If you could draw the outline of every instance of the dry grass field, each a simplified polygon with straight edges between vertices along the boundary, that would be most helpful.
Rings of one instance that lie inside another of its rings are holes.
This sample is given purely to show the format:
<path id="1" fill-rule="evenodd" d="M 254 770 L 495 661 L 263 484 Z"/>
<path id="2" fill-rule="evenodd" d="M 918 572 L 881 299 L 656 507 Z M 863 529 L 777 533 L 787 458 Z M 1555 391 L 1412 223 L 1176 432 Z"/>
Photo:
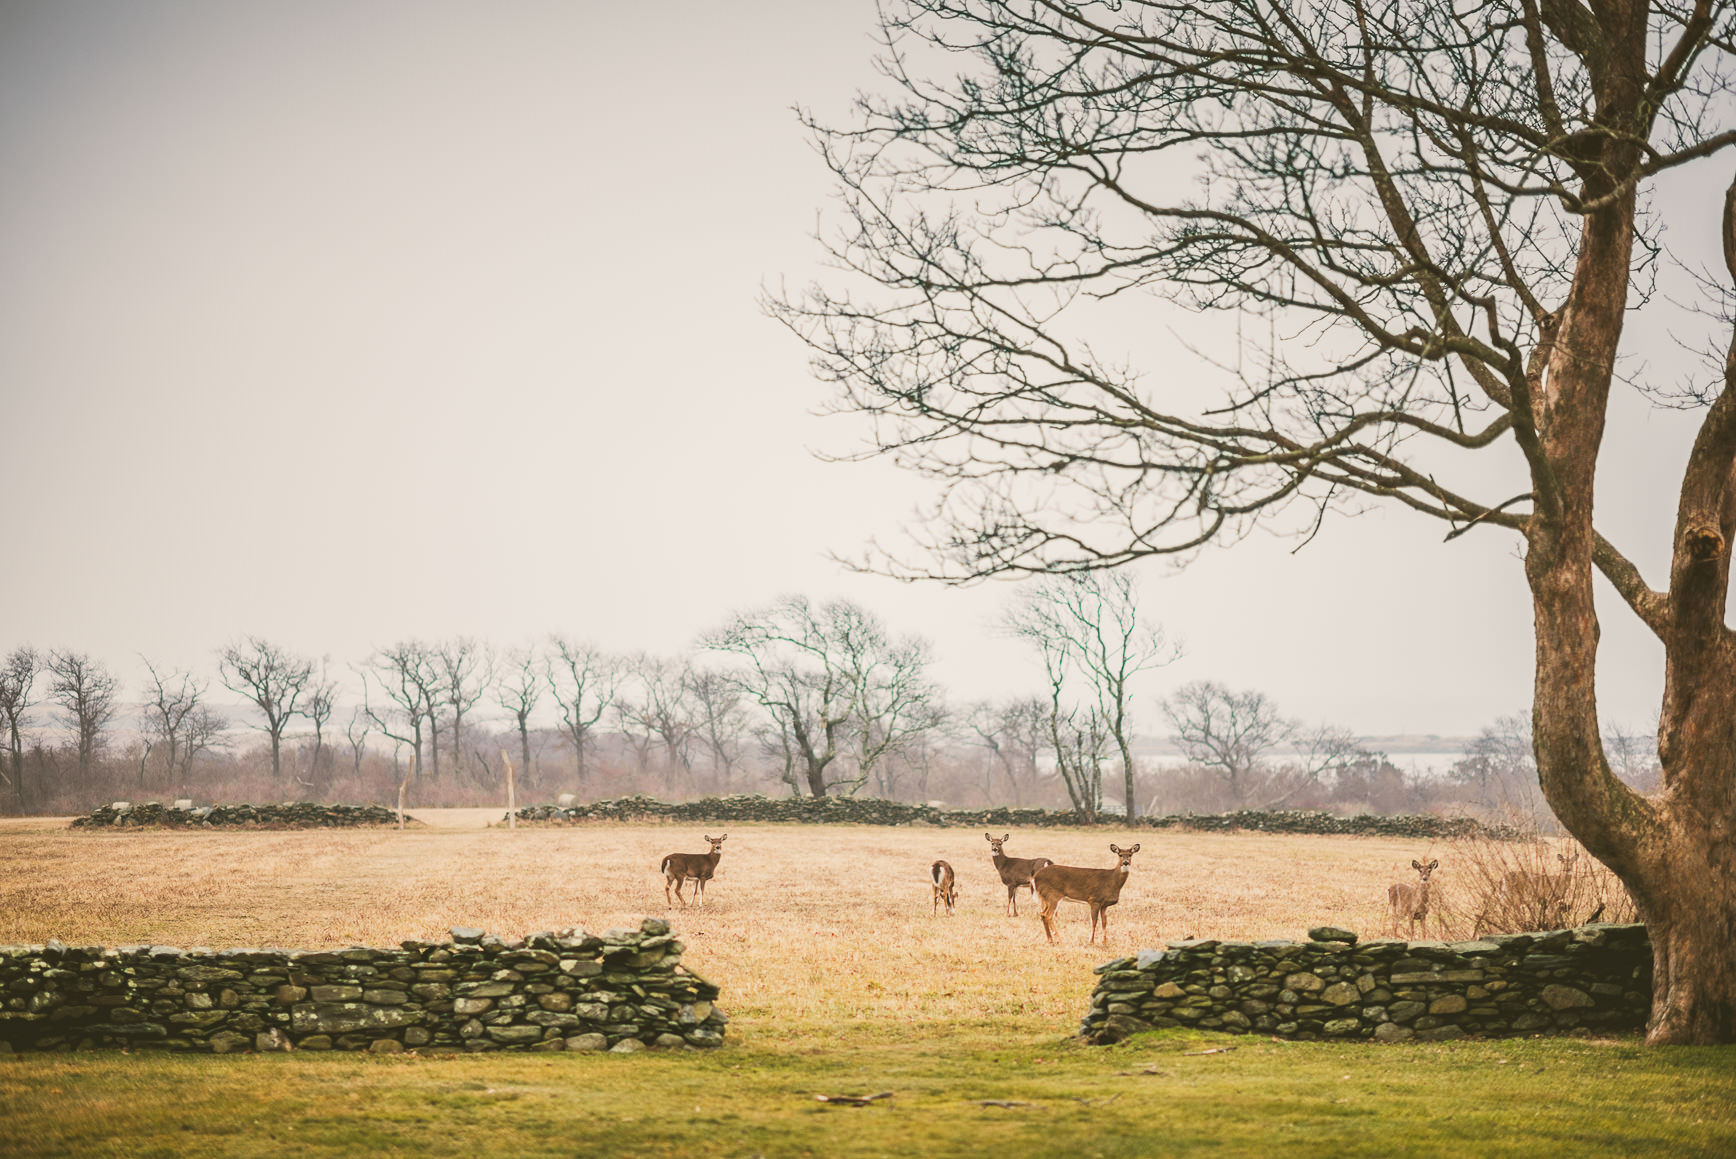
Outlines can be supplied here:
<path id="1" fill-rule="evenodd" d="M 722 986 L 736 1036 L 798 1033 L 818 1023 L 870 1038 L 916 1024 L 978 1023 L 1064 1029 L 1082 1015 L 1098 962 L 1193 935 L 1232 938 L 1301 937 L 1310 923 L 1334 923 L 1374 935 L 1384 920 L 1385 885 L 1411 857 L 1440 853 L 1425 842 L 1288 836 L 1142 833 L 1132 876 L 1111 916 L 1110 946 L 1089 946 L 1086 907 L 1063 902 L 1061 945 L 1045 944 L 1033 901 L 1024 895 L 1013 918 L 981 832 L 873 827 L 733 826 L 704 908 L 667 907 L 658 863 L 668 851 L 705 851 L 699 828 L 603 825 L 576 829 L 228 832 L 9 830 L 0 835 L 0 943 L 165 944 L 217 948 L 267 944 L 310 948 L 436 938 L 458 924 L 510 935 L 573 925 L 598 930 L 666 913 L 688 945 L 687 965 Z M 1131 842 L 1111 831 L 1049 830 L 1016 834 L 1007 851 L 1085 867 L 1112 864 L 1109 842 Z M 940 856 L 958 873 L 960 898 L 956 915 L 933 917 L 927 867 Z"/>
<path id="2" fill-rule="evenodd" d="M 103 1053 L 0 1057 L 0 1155 L 559 1155 L 878 1156 L 1252 1154 L 1280 1145 L 1293 1156 L 1530 1155 L 1571 1146 L 1577 1155 L 1728 1155 L 1736 1148 L 1736 1071 L 1729 1049 L 1649 1051 L 1634 1040 L 1535 1039 L 1378 1047 L 1167 1031 L 1104 1049 L 1071 1038 L 1102 960 L 1184 936 L 1296 937 L 1319 922 L 1379 933 L 1386 886 L 1413 857 L 1441 857 L 1436 880 L 1451 896 L 1453 847 L 1382 839 L 1145 833 L 1105 948 L 1086 945 L 1086 908 L 1063 904 L 1061 946 L 1045 945 L 1033 904 L 1011 919 L 980 831 L 733 825 L 705 909 L 666 909 L 657 863 L 668 851 L 702 852 L 701 828 L 628 825 L 554 829 L 268 832 L 68 831 L 63 822 L 0 821 L 0 942 L 332 947 L 441 936 L 454 924 L 513 934 L 577 924 L 595 930 L 667 913 L 688 945 L 687 965 L 718 983 L 732 1023 L 726 1048 L 705 1053 L 407 1056 L 312 1054 L 200 1057 Z M 1015 832 L 1009 853 L 1106 866 L 1115 830 Z M 932 916 L 927 867 L 938 856 L 956 866 L 962 895 L 956 917 Z M 813 1095 L 887 1091 L 895 1097 L 855 1110 L 826 1110 Z M 430 821 L 472 825 L 482 818 L 446 815 Z"/>

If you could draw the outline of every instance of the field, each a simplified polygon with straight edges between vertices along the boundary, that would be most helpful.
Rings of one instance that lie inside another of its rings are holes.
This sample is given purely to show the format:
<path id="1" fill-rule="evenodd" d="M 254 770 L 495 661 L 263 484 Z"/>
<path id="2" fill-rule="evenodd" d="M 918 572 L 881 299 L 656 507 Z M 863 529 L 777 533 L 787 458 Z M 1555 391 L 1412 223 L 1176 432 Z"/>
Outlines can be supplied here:
<path id="1" fill-rule="evenodd" d="M 0 1061 L 0 1154 L 480 1153 L 797 1155 L 964 1154 L 1014 1147 L 1030 1154 L 1139 1155 L 1204 1148 L 1231 1155 L 1281 1142 L 1295 1154 L 1517 1153 L 1566 1144 L 1588 1154 L 1726 1154 L 1736 1147 L 1736 1053 L 1726 1050 L 1645 1051 L 1635 1040 L 1542 1040 L 1385 1047 L 1302 1044 L 1181 1032 L 1141 1037 L 1116 1048 L 1084 1048 L 1071 1038 L 1102 960 L 1186 936 L 1297 937 L 1320 922 L 1380 933 L 1385 886 L 1412 857 L 1441 856 L 1437 881 L 1451 898 L 1451 847 L 1382 839 L 1145 833 L 1106 948 L 1087 946 L 1084 906 L 1062 906 L 1062 945 L 1046 946 L 1030 901 L 1011 919 L 980 831 L 733 825 L 705 908 L 668 911 L 656 865 L 668 851 L 703 851 L 699 829 L 632 825 L 557 829 L 419 829 L 402 832 L 79 833 L 31 822 L 0 822 L 0 943 L 338 946 L 440 936 L 453 924 L 512 934 L 573 925 L 599 929 L 667 913 L 688 945 L 687 965 L 721 986 L 731 1024 L 727 1048 L 710 1055 L 199 1058 L 98 1054 Z M 1008 852 L 1085 865 L 1109 864 L 1113 830 L 1015 833 Z M 956 917 L 931 917 L 927 865 L 939 856 L 958 869 L 961 898 Z M 867 1108 L 824 1108 L 814 1094 L 894 1093 Z"/>

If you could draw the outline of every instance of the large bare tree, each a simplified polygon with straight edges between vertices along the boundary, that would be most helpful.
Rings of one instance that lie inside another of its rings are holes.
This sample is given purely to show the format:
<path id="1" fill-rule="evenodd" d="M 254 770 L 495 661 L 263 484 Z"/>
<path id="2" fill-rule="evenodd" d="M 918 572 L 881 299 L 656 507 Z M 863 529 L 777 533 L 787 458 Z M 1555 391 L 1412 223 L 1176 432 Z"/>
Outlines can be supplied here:
<path id="1" fill-rule="evenodd" d="M 267 733 L 270 742 L 273 780 L 281 780 L 281 753 L 283 736 L 314 673 L 313 662 L 264 639 L 249 636 L 243 641 L 224 648 L 219 655 L 219 676 L 225 687 L 248 700 L 259 709 L 265 723 L 255 727 Z"/>
<path id="2" fill-rule="evenodd" d="M 452 743 L 455 773 L 463 769 L 462 727 L 464 716 L 481 701 L 493 683 L 495 659 L 492 647 L 471 637 L 459 637 L 441 644 L 436 650 L 440 676 L 439 689 L 445 705 L 452 712 Z"/>
<path id="3" fill-rule="evenodd" d="M 165 787 L 171 787 L 181 775 L 183 758 L 189 757 L 187 750 L 188 733 L 194 714 L 201 706 L 207 687 L 185 670 L 159 671 L 148 659 L 140 657 L 151 677 L 145 691 L 145 709 L 150 747 L 165 753 Z M 144 787 L 144 762 L 140 760 L 140 788 Z"/>
<path id="4" fill-rule="evenodd" d="M 23 730 L 28 711 L 33 705 L 31 694 L 35 680 L 43 666 L 43 658 L 30 646 L 20 646 L 12 650 L 0 664 L 0 727 L 5 728 L 6 756 L 5 767 L 0 769 L 0 783 L 10 781 L 21 812 L 26 808 L 23 749 Z"/>
<path id="5" fill-rule="evenodd" d="M 363 710 L 370 723 L 386 737 L 411 748 L 412 756 L 408 779 L 420 782 L 422 776 L 424 723 L 434 721 L 441 701 L 436 659 L 432 650 L 422 641 L 412 639 L 378 650 L 360 672 L 363 688 Z M 377 684 L 386 701 L 378 706 L 370 694 L 371 683 Z M 437 747 L 438 735 L 437 731 L 430 736 L 431 747 Z M 436 754 L 434 775 L 437 780 L 438 767 Z"/>
<path id="6" fill-rule="evenodd" d="M 831 253 L 866 289 L 834 283 L 772 307 L 811 344 L 842 409 L 872 416 L 873 448 L 943 483 L 923 570 L 949 578 L 1101 568 L 1237 535 L 1262 518 L 1308 534 L 1333 507 L 1378 497 L 1444 522 L 1450 533 L 1503 528 L 1522 540 L 1535 623 L 1534 739 L 1542 790 L 1562 823 L 1622 879 L 1639 904 L 1654 946 L 1653 1043 L 1736 1040 L 1736 695 L 1736 636 L 1726 621 L 1736 494 L 1736 340 L 1688 395 L 1705 409 L 1676 497 L 1668 574 L 1649 581 L 1593 516 L 1600 455 L 1629 313 L 1668 304 L 1645 293 L 1664 222 L 1641 211 L 1663 175 L 1710 162 L 1721 186 L 1735 138 L 1732 0 L 1394 0 L 1296 4 L 1293 0 L 908 0 L 886 11 L 888 97 L 868 96 L 840 129 L 809 121 L 839 185 L 843 215 Z M 1665 648 L 1660 793 L 1639 795 L 1610 770 L 1597 717 L 1597 573 Z M 1237 312 L 1249 347 L 1220 350 L 1190 378 L 1141 379 L 1133 352 L 1104 345 L 1148 290 L 1198 309 Z M 1736 276 L 1736 190 L 1697 209 L 1723 229 L 1722 292 Z"/>
<path id="7" fill-rule="evenodd" d="M 505 653 L 498 680 L 495 685 L 497 703 L 513 717 L 520 741 L 523 784 L 528 788 L 534 787 L 537 779 L 532 761 L 528 721 L 540 701 L 542 686 L 543 660 L 534 646 L 510 649 Z"/>
<path id="8" fill-rule="evenodd" d="M 96 755 L 103 747 L 104 733 L 115 711 L 115 702 L 120 686 L 118 679 L 105 665 L 86 654 L 68 651 L 50 652 L 47 668 L 51 675 L 50 698 L 65 713 L 64 722 L 74 733 L 80 778 L 88 778 Z"/>

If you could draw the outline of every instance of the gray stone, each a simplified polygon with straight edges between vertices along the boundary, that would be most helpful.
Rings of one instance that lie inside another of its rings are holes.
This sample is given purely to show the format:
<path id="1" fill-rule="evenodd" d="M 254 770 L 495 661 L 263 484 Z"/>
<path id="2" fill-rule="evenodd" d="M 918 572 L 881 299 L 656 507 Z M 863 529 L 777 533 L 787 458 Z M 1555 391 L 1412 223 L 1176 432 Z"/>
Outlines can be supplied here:
<path id="1" fill-rule="evenodd" d="M 1408 1022 L 1425 1013 L 1427 1008 L 1423 1003 L 1412 1001 L 1401 1001 L 1390 1004 L 1387 1012 L 1393 1021 L 1401 1023 Z"/>
<path id="2" fill-rule="evenodd" d="M 248 1036 L 228 1031 L 218 1031 L 207 1040 L 213 1052 L 218 1054 L 229 1053 L 247 1049 L 254 1044 Z"/>
<path id="3" fill-rule="evenodd" d="M 541 1027 L 526 1025 L 488 1026 L 487 1036 L 497 1042 L 515 1044 L 541 1040 L 543 1032 Z"/>
<path id="4" fill-rule="evenodd" d="M 607 1049 L 608 1043 L 605 1035 L 598 1033 L 589 1033 L 566 1038 L 566 1050 L 571 1051 L 602 1051 Z"/>
<path id="5" fill-rule="evenodd" d="M 1358 935 L 1354 932 L 1331 926 L 1320 926 L 1308 930 L 1309 939 L 1316 942 L 1333 942 L 1356 943 Z"/>
<path id="6" fill-rule="evenodd" d="M 1543 988 L 1541 998 L 1550 1008 L 1558 1011 L 1576 1008 L 1595 1007 L 1595 1001 L 1591 996 L 1576 988 L 1551 983 Z"/>
<path id="7" fill-rule="evenodd" d="M 646 1044 L 636 1038 L 628 1037 L 622 1039 L 609 1049 L 611 1053 L 628 1053 L 646 1050 Z"/>
<path id="8" fill-rule="evenodd" d="M 1328 987 L 1321 993 L 1320 998 L 1323 1002 L 1337 1006 L 1347 1006 L 1360 1002 L 1363 993 L 1353 983 L 1339 982 Z"/>
<path id="9" fill-rule="evenodd" d="M 1435 999 L 1429 1004 L 1428 1011 L 1430 1015 L 1438 1015 L 1460 1013 L 1467 1009 L 1468 1003 L 1465 997 L 1458 994 L 1448 994 Z"/>
<path id="10" fill-rule="evenodd" d="M 394 1039 L 384 1038 L 373 1041 L 367 1048 L 369 1052 L 377 1054 L 400 1053 L 404 1050 L 404 1044 Z"/>
<path id="11" fill-rule="evenodd" d="M 1385 1042 L 1395 1042 L 1408 1040 L 1414 1037 L 1415 1032 L 1408 1028 L 1393 1022 L 1386 1022 L 1377 1026 L 1373 1033 L 1373 1037 L 1376 1041 Z"/>

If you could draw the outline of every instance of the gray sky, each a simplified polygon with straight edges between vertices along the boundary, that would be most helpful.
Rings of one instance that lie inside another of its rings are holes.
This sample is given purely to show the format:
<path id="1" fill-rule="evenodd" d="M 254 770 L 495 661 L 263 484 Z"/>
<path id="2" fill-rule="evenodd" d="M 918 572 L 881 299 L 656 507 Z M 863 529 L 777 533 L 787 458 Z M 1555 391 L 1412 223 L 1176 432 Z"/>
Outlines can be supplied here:
<path id="1" fill-rule="evenodd" d="M 824 400 L 797 342 L 758 312 L 761 282 L 813 277 L 819 252 L 809 237 L 829 186 L 789 108 L 799 102 L 840 117 L 853 90 L 873 83 L 870 0 L 710 3 L 189 2 L 0 2 L 0 650 L 22 642 L 93 651 L 138 689 L 139 656 L 210 673 L 213 648 L 249 632 L 346 664 L 399 637 L 474 634 L 507 644 L 557 630 L 619 649 L 677 650 L 733 610 L 791 591 L 853 597 L 936 643 L 942 678 L 959 698 L 1037 690 L 1040 669 L 992 628 L 1010 585 L 956 591 L 846 574 L 825 557 L 894 535 L 925 490 L 887 465 L 826 465 L 811 452 L 851 450 L 863 431 L 810 413 Z M 1530 700 L 1530 615 L 1514 537 L 1490 530 L 1441 545 L 1442 528 L 1392 511 L 1334 523 L 1303 553 L 1266 538 L 1209 553 L 1179 576 L 1158 565 L 1142 571 L 1148 609 L 1188 646 L 1185 660 L 1149 679 L 1146 703 L 1181 681 L 1204 677 L 1265 690 L 1289 713 L 1373 733 L 1468 733 Z M 1660 583 L 1678 472 L 1693 420 L 1620 399 L 1601 504 L 1606 530 Z M 1662 654 L 1613 601 L 1606 604 L 1602 683 L 1605 721 L 1639 725 L 1656 716 Z M 1672 237 L 1690 250 L 1711 245 L 1719 199 L 1687 186 Z M 1651 335 L 1662 363 L 1677 356 L 1662 329 Z"/>

